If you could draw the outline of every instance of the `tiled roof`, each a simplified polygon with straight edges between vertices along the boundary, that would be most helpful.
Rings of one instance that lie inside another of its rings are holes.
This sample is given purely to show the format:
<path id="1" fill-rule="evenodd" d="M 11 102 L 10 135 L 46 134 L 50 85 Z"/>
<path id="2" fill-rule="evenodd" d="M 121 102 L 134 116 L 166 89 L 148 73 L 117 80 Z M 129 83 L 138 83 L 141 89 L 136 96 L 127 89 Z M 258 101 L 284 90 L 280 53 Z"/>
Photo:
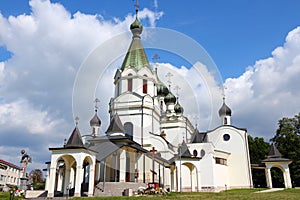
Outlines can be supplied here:
<path id="1" fill-rule="evenodd" d="M 7 161 L 1 159 L 0 162 L 0 164 L 2 164 L 16 169 L 21 170 L 22 168 Z"/>

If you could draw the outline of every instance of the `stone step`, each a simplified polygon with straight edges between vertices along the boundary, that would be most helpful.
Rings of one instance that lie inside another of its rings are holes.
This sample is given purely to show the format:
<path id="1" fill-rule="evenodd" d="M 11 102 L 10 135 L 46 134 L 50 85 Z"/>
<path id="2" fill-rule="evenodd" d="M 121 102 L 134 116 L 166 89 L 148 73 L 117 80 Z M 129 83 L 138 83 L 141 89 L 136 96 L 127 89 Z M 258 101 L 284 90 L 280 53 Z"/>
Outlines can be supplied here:
<path id="1" fill-rule="evenodd" d="M 125 182 L 127 183 L 121 182 L 106 182 L 104 186 L 104 191 L 103 188 L 103 182 L 96 184 L 94 196 L 122 196 L 124 195 L 124 191 L 126 190 L 131 193 L 131 191 L 137 191 L 139 187 L 147 187 L 147 185 L 143 183 L 137 183 Z M 132 195 L 130 194 L 126 194 L 130 196 Z"/>

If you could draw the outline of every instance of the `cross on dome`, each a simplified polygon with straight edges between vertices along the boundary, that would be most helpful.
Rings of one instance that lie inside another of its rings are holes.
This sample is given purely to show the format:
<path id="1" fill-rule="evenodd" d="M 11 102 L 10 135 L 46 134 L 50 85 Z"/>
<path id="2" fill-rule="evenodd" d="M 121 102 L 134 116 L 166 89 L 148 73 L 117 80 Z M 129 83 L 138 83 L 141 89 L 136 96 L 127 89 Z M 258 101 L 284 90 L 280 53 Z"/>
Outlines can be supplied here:
<path id="1" fill-rule="evenodd" d="M 157 70 L 158 63 L 157 62 L 160 58 L 158 54 L 155 54 L 152 59 L 155 64 L 155 70 Z"/>
<path id="2" fill-rule="evenodd" d="M 77 115 L 75 118 L 75 123 L 77 127 L 79 121 L 79 117 Z"/>
<path id="3" fill-rule="evenodd" d="M 174 89 L 176 92 L 177 98 L 179 95 L 179 90 L 181 89 L 177 84 Z"/>
<path id="4" fill-rule="evenodd" d="M 222 92 L 223 101 L 225 101 L 225 95 L 226 97 L 225 92 L 225 91 L 227 88 L 224 84 L 221 86 Z"/>
<path id="5" fill-rule="evenodd" d="M 98 108 L 98 103 L 101 101 L 97 98 L 94 100 L 95 104 L 95 112 L 97 112 Z"/>
<path id="6" fill-rule="evenodd" d="M 171 83 L 171 77 L 174 75 L 172 73 L 168 72 L 166 75 L 166 76 L 168 79 L 167 84 L 168 82 L 169 88 L 170 90 L 171 85 L 172 81 Z"/>

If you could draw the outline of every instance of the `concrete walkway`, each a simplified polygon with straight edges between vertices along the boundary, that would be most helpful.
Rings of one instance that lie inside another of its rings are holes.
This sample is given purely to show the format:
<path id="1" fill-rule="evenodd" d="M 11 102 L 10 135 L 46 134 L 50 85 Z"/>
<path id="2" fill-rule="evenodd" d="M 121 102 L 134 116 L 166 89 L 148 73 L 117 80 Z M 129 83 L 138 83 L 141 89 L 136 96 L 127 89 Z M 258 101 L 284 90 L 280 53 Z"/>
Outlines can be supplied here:
<path id="1" fill-rule="evenodd" d="M 273 188 L 265 190 L 254 192 L 257 193 L 261 193 L 272 192 L 284 190 L 284 188 Z"/>

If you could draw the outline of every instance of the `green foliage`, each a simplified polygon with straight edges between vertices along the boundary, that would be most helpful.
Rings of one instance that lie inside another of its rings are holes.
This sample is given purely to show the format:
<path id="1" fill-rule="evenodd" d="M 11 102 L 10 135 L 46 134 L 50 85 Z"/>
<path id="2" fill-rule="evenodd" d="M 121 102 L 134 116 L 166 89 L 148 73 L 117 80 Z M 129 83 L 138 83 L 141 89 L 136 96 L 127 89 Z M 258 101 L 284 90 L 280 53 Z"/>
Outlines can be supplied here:
<path id="1" fill-rule="evenodd" d="M 293 161 L 292 164 L 289 165 L 290 169 L 292 182 L 293 186 L 299 187 L 300 185 L 300 112 L 297 116 L 296 114 L 293 118 L 282 118 L 278 123 L 279 127 L 276 132 L 276 135 L 271 139 L 276 145 L 278 149 L 281 153 L 282 157 L 290 159 Z"/>
<path id="2" fill-rule="evenodd" d="M 267 158 L 267 155 L 269 151 L 270 147 L 269 143 L 265 142 L 263 138 L 256 137 L 254 138 L 249 135 L 248 137 L 249 151 L 250 156 L 251 164 L 260 164 L 263 159 Z"/>
<path id="3" fill-rule="evenodd" d="M 269 151 L 270 147 L 269 143 L 265 142 L 263 138 L 256 137 L 254 138 L 250 136 L 248 136 L 249 151 L 251 164 L 261 164 L 261 161 L 266 158 Z M 259 188 L 262 187 L 266 187 L 266 181 L 265 174 L 264 170 L 260 169 L 253 169 L 252 172 L 252 178 L 254 186 L 255 187 Z"/>

